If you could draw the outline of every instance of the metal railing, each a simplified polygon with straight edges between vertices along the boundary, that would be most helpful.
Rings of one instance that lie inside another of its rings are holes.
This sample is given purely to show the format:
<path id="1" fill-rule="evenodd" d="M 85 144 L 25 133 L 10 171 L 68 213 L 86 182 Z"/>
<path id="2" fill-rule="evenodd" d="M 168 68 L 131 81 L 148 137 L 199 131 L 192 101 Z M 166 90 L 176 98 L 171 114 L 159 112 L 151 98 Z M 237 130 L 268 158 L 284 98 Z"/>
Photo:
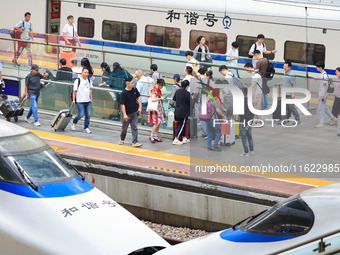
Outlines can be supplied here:
<path id="1" fill-rule="evenodd" d="M 318 244 L 318 248 L 311 250 L 311 254 L 313 252 L 317 252 L 320 254 L 334 254 L 332 253 L 327 253 L 329 252 L 324 253 L 326 248 L 330 246 L 330 244 L 325 242 L 324 239 L 333 235 L 338 234 L 340 233 L 340 229 L 338 229 L 318 236 L 308 240 L 289 246 L 275 252 L 276 253 L 271 253 L 268 255 L 273 255 L 280 254 L 286 252 L 288 252 L 295 249 L 312 243 L 320 240 L 320 242 Z M 334 250 L 339 251 L 340 249 L 340 247 L 339 247 Z"/>

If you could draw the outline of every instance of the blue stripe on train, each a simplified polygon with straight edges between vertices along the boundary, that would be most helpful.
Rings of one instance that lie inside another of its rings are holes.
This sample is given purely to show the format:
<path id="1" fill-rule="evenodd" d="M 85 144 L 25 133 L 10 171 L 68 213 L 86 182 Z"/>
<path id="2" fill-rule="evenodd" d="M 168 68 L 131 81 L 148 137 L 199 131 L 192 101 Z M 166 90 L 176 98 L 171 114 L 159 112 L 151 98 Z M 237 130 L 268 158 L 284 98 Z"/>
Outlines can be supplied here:
<path id="1" fill-rule="evenodd" d="M 282 241 L 292 239 L 292 238 L 296 238 L 298 236 L 283 236 L 269 235 L 265 235 L 250 233 L 242 231 L 239 229 L 234 230 L 230 228 L 224 231 L 220 234 L 220 237 L 224 240 L 241 243 L 250 243 L 248 242 L 257 243 L 275 242 Z"/>
<path id="2" fill-rule="evenodd" d="M 80 41 L 84 44 L 95 45 L 93 46 L 107 47 L 139 51 L 156 53 L 170 55 L 185 56 L 185 51 L 181 51 L 174 49 L 168 49 L 152 47 L 147 46 L 143 46 L 128 44 L 113 42 L 99 41 L 93 40 L 83 39 Z M 226 62 L 226 56 L 212 55 L 212 59 L 218 61 L 222 61 Z M 292 65 L 292 70 L 297 71 L 306 72 L 305 68 L 297 65 Z M 308 73 L 318 73 L 315 67 L 308 67 Z M 275 68 L 282 69 L 283 67 L 283 63 L 273 63 Z M 0 33 L 5 34 L 9 34 L 11 30 L 5 29 L 0 29 Z M 329 75 L 335 75 L 335 70 L 329 69 L 325 69 Z M 243 64 L 250 61 L 248 59 L 240 59 L 237 63 Z M 34 35 L 39 38 L 45 38 L 45 35 L 41 35 Z"/>
<path id="3" fill-rule="evenodd" d="M 86 181 L 83 181 L 78 177 L 67 181 L 55 183 L 39 185 L 39 191 L 34 191 L 30 186 L 26 185 L 20 185 L 0 182 L 0 189 L 7 192 L 21 196 L 32 198 L 45 198 L 64 197 L 69 196 L 76 195 L 88 192 L 94 188 L 91 184 Z"/>

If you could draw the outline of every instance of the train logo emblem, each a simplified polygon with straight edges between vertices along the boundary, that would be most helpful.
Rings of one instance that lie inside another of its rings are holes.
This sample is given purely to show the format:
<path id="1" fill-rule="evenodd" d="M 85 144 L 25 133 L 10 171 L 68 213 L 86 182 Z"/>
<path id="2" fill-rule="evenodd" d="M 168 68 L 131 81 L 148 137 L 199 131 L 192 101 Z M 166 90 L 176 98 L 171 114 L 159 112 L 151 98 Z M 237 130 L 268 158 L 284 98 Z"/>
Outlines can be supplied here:
<path id="1" fill-rule="evenodd" d="M 222 23 L 223 22 L 224 29 L 229 29 L 232 23 L 232 21 L 230 17 L 228 16 L 227 16 L 223 19 Z"/>

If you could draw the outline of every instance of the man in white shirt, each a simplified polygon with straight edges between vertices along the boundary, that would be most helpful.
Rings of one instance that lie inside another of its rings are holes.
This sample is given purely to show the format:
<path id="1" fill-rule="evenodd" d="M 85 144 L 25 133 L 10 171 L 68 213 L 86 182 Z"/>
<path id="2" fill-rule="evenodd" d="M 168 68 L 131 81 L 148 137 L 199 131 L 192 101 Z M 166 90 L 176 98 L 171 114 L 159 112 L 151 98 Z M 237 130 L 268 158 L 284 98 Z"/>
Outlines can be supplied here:
<path id="1" fill-rule="evenodd" d="M 74 83 L 73 90 L 73 99 L 72 104 L 75 105 L 76 103 L 78 110 L 78 114 L 74 119 L 71 128 L 72 130 L 76 130 L 75 126 L 78 122 L 84 115 L 85 113 L 84 132 L 89 134 L 92 132 L 89 130 L 90 116 L 92 100 L 92 86 L 93 88 L 92 81 L 88 78 L 89 74 L 89 70 L 85 68 L 84 67 L 82 73 L 81 77 L 77 78 Z"/>
<path id="2" fill-rule="evenodd" d="M 265 36 L 263 34 L 259 34 L 257 37 L 257 42 L 253 44 L 252 45 L 249 51 L 248 55 L 252 57 L 253 57 L 253 65 L 255 68 L 257 61 L 258 60 L 254 58 L 255 52 L 257 50 L 261 52 L 261 54 L 262 58 L 264 54 L 274 54 L 278 51 L 276 50 L 268 51 L 264 43 Z"/>
<path id="3" fill-rule="evenodd" d="M 320 85 L 318 92 L 319 99 L 318 104 L 318 106 L 319 124 L 314 127 L 317 128 L 321 128 L 325 126 L 324 123 L 324 117 L 325 113 L 327 114 L 332 121 L 331 121 L 330 125 L 334 125 L 336 124 L 338 120 L 332 113 L 326 104 L 327 100 L 328 93 L 327 92 L 329 84 L 328 82 L 329 78 L 328 75 L 325 70 L 324 71 L 325 66 L 323 62 L 319 62 L 315 64 L 317 69 L 321 74 L 321 78 Z"/>
<path id="4" fill-rule="evenodd" d="M 219 67 L 219 71 L 225 78 L 228 82 L 228 84 L 233 85 L 234 85 L 233 82 L 233 80 L 234 74 L 228 70 L 230 69 L 227 68 L 227 66 L 223 65 Z"/>
<path id="5" fill-rule="evenodd" d="M 185 54 L 186 57 L 188 61 L 186 64 L 186 68 L 188 66 L 192 68 L 194 72 L 196 72 L 197 73 L 199 69 L 199 63 L 195 58 L 194 60 L 193 53 L 192 51 L 187 51 Z"/>
<path id="6" fill-rule="evenodd" d="M 228 66 L 231 67 L 238 67 L 239 51 L 239 43 L 236 41 L 235 40 L 232 44 L 232 46 L 228 51 L 226 54 L 226 58 L 228 62 Z M 237 69 L 230 69 L 230 73 L 231 71 L 233 73 L 235 77 L 239 77 Z"/>
<path id="7" fill-rule="evenodd" d="M 253 104 L 254 108 L 258 110 L 261 110 L 261 105 L 263 96 L 262 87 L 262 78 L 260 73 L 255 71 L 253 66 L 252 63 L 249 62 L 244 65 L 245 70 L 252 75 L 252 79 L 250 87 L 252 88 Z M 257 115 L 254 115 L 254 118 L 257 119 L 261 119 L 261 117 Z"/>
<path id="8" fill-rule="evenodd" d="M 141 120 L 141 124 L 143 125 L 147 125 L 147 121 L 148 117 L 147 111 L 148 97 L 142 95 L 149 95 L 149 91 L 151 87 L 152 88 L 154 83 L 153 79 L 150 77 L 146 77 L 143 72 L 142 70 L 137 70 L 135 74 L 136 74 L 136 78 L 140 81 L 138 81 L 136 87 L 140 94 L 141 94 L 142 110 L 141 115 L 142 113 Z"/>
<path id="9" fill-rule="evenodd" d="M 254 52 L 255 50 L 259 50 L 261 53 L 261 54 L 263 58 L 263 54 L 274 54 L 278 51 L 276 50 L 268 51 L 264 43 L 265 36 L 263 34 L 259 34 L 257 37 L 257 42 L 252 45 L 250 49 L 248 54 L 251 56 L 254 56 Z"/>
<path id="10" fill-rule="evenodd" d="M 14 28 L 17 34 L 16 36 L 17 39 L 25 40 L 29 41 L 27 42 L 18 42 L 18 47 L 16 52 L 15 57 L 12 61 L 14 63 L 18 65 L 17 60 L 25 49 L 26 49 L 27 54 L 28 58 L 28 65 L 32 66 L 32 59 L 31 44 L 28 42 L 31 40 L 33 41 L 33 26 L 31 22 L 30 21 L 31 17 L 31 13 L 26 11 L 24 20 L 19 21 Z M 20 37 L 17 36 L 20 34 Z"/>
<path id="11" fill-rule="evenodd" d="M 81 47 L 80 40 L 79 42 L 76 25 L 74 23 L 74 17 L 71 15 L 70 14 L 67 18 L 68 22 L 64 27 L 63 31 L 63 35 L 65 42 L 66 45 L 69 45 L 76 46 L 77 41 L 80 48 Z M 76 50 L 74 47 L 71 51 L 76 52 Z"/>

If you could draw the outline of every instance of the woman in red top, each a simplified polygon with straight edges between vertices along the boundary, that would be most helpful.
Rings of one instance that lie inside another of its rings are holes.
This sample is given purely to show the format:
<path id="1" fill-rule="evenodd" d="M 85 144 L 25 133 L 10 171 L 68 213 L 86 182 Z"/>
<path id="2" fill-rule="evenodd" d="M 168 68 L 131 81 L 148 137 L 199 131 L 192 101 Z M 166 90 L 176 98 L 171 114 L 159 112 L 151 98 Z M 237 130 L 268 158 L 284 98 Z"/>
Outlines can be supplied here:
<path id="1" fill-rule="evenodd" d="M 161 90 L 164 86 L 166 82 L 162 79 L 157 79 L 156 84 L 152 90 L 151 91 L 151 95 L 150 95 L 152 103 L 153 102 L 157 102 L 158 100 L 158 107 L 157 111 L 150 111 L 149 114 L 149 123 L 150 125 L 154 124 L 153 128 L 152 129 L 150 138 L 149 138 L 152 143 L 161 142 L 163 141 L 158 137 L 158 136 L 160 125 L 161 124 L 165 123 L 163 106 L 161 101 L 165 99 L 162 96 Z"/>

